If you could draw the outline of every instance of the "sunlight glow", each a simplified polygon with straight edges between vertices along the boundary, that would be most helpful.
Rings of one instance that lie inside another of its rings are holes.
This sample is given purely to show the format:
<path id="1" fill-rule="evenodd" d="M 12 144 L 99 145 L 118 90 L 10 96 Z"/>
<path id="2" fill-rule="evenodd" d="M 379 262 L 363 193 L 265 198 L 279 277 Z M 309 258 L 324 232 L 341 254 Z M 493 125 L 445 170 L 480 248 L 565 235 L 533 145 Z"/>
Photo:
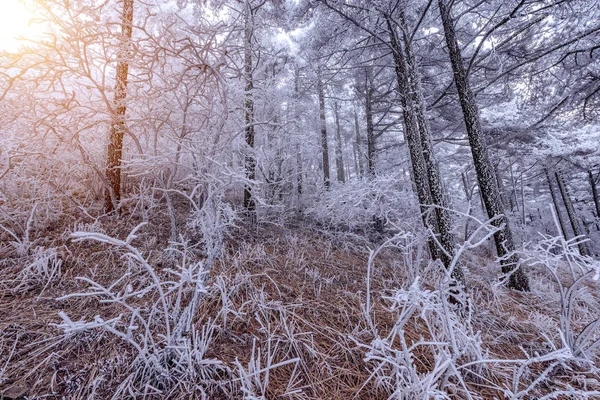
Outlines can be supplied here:
<path id="1" fill-rule="evenodd" d="M 12 52 L 16 51 L 25 44 L 27 39 L 33 39 L 38 33 L 36 27 L 29 22 L 34 17 L 26 8 L 22 0 L 1 0 L 0 19 L 0 52 L 5 51 Z"/>

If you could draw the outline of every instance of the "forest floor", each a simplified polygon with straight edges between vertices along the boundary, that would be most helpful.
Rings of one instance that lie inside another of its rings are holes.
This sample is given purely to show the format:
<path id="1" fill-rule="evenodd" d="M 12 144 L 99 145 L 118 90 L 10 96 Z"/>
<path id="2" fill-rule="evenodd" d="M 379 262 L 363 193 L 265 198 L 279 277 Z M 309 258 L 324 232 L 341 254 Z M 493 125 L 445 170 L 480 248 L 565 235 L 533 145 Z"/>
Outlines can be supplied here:
<path id="1" fill-rule="evenodd" d="M 365 361 L 368 352 L 373 355 L 375 334 L 385 338 L 398 323 L 399 309 L 390 306 L 390 300 L 399 288 L 409 292 L 418 274 L 423 299 L 436 290 L 437 270 L 397 247 L 385 248 L 377 257 L 371 272 L 372 321 L 365 314 L 369 253 L 391 235 L 366 236 L 322 228 L 308 221 L 282 224 L 260 224 L 249 228 L 241 224 L 229 232 L 224 249 L 208 279 L 208 290 L 193 321 L 197 332 L 203 332 L 203 327 L 212 326 L 202 362 L 221 366 L 200 380 L 200 384 L 163 389 L 161 394 L 148 394 L 147 398 L 255 398 L 238 385 L 246 373 L 253 390 L 266 398 L 345 399 L 388 399 L 394 389 L 394 373 L 372 361 Z M 36 245 L 56 248 L 61 258 L 60 275 L 43 284 L 22 280 L 19 274 L 31 261 L 31 255 L 17 255 L 7 246 L 0 247 L 2 282 L 0 288 L 0 398 L 107 399 L 130 373 L 136 354 L 128 343 L 100 328 L 66 335 L 56 326 L 63 322 L 59 314 L 62 310 L 72 321 L 91 320 L 99 314 L 105 321 L 127 311 L 117 304 L 101 302 L 98 297 L 75 297 L 59 300 L 61 296 L 84 291 L 87 285 L 76 277 L 91 277 L 107 286 L 123 277 L 128 269 L 126 260 L 104 243 L 72 241 L 67 233 L 76 229 L 63 221 L 38 233 Z M 531 268 L 532 292 L 524 294 L 508 290 L 497 284 L 497 269 L 490 254 L 480 249 L 465 255 L 463 262 L 473 303 L 466 332 L 488 360 L 521 360 L 553 352 L 552 343 L 558 342 L 559 300 L 545 271 Z M 463 384 L 449 377 L 443 391 L 450 398 L 508 399 L 507 390 L 524 390 L 541 376 L 523 399 L 574 389 L 600 390 L 600 381 L 590 370 L 566 361 L 557 366 L 542 358 L 527 363 L 489 362 L 485 368 L 462 370 Z M 141 229 L 140 238 L 133 241 L 158 271 L 173 267 L 159 249 L 167 247 L 168 223 L 159 217 Z M 410 314 L 401 331 L 407 346 L 432 339 L 431 331 L 440 321 L 424 315 L 429 312 L 425 307 Z M 409 349 L 415 375 L 425 381 L 439 361 L 433 348 L 423 345 Z M 110 236 L 124 238 L 138 221 L 125 218 L 112 218 L 95 225 Z M 573 318 L 581 328 L 590 320 L 588 313 L 580 312 Z M 134 287 L 138 278 L 134 274 L 127 278 Z M 590 286 L 589 290 L 598 300 L 598 289 Z M 425 391 L 422 398 L 435 398 Z M 138 303 L 150 302 L 155 300 L 143 298 Z M 527 365 L 520 372 L 516 366 Z M 405 265 L 415 259 L 416 265 Z"/>

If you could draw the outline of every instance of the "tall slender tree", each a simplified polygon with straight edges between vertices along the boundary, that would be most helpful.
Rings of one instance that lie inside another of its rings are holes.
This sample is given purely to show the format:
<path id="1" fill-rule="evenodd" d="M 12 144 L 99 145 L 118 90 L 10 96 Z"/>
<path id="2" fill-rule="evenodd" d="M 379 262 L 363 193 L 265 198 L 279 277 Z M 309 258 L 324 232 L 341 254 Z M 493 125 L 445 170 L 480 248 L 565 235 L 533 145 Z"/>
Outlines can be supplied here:
<path id="1" fill-rule="evenodd" d="M 568 192 L 562 176 L 559 171 L 555 171 L 555 175 L 558 187 L 561 194 L 573 232 L 575 237 L 579 237 L 583 235 L 579 223 L 573 204 Z M 587 253 L 586 249 L 583 242 L 579 242 L 578 245 L 579 251 L 581 255 L 586 255 Z"/>
<path id="2" fill-rule="evenodd" d="M 340 118 L 339 114 L 340 110 L 340 106 L 336 100 L 333 105 L 334 109 L 335 132 L 336 144 L 335 151 L 336 169 L 336 173 L 338 182 L 345 182 L 345 173 L 343 157 L 343 147 L 341 131 Z"/>
<path id="3" fill-rule="evenodd" d="M 252 194 L 252 182 L 256 177 L 256 161 L 253 153 L 255 141 L 254 116 L 254 105 L 253 90 L 254 86 L 253 77 L 253 46 L 252 48 L 254 33 L 254 9 L 248 0 L 245 5 L 244 18 L 244 63 L 245 97 L 244 107 L 245 121 L 245 139 L 247 147 L 245 158 L 245 171 L 248 181 L 244 187 L 244 195 L 243 204 L 245 209 L 249 212 L 253 212 L 256 208 L 256 204 Z"/>
<path id="4" fill-rule="evenodd" d="M 597 185 L 596 180 L 591 170 L 588 170 L 588 174 L 589 182 L 591 186 L 593 199 L 595 207 L 596 214 L 596 218 L 600 220 L 600 202 L 598 194 Z"/>
<path id="5" fill-rule="evenodd" d="M 319 105 L 320 128 L 321 132 L 321 146 L 322 154 L 323 174 L 324 184 L 327 189 L 330 185 L 330 175 L 329 156 L 327 132 L 327 128 L 325 110 L 325 96 L 323 83 L 322 70 L 320 64 L 317 68 L 317 86 Z"/>
<path id="6" fill-rule="evenodd" d="M 426 118 L 426 109 L 421 80 L 413 49 L 409 31 L 403 10 L 398 10 L 398 26 L 401 32 L 406 62 L 406 71 L 409 80 L 414 110 L 418 124 L 424 163 L 428 172 L 427 177 L 430 190 L 432 204 L 435 208 L 434 213 L 441 246 L 439 255 L 444 265 L 448 268 L 452 265 L 456 243 L 452 229 L 452 220 L 447 205 L 443 184 L 438 166 L 434 155 L 429 124 Z M 460 263 L 456 263 L 452 273 L 457 282 L 464 283 L 464 277 Z"/>
<path id="7" fill-rule="evenodd" d="M 560 205 L 554 187 L 552 175 L 546 167 L 544 171 L 546 176 L 549 189 L 558 221 L 560 230 L 559 234 L 562 234 L 565 240 L 569 239 L 564 220 L 560 209 Z"/>
<path id="8" fill-rule="evenodd" d="M 132 46 L 131 41 L 132 37 L 133 25 L 134 0 L 123 0 L 123 7 L 121 17 L 121 34 L 119 40 L 118 61 L 116 71 L 116 78 L 114 99 L 111 111 L 111 119 L 107 155 L 106 176 L 109 186 L 106 191 L 105 204 L 105 208 L 106 212 L 113 212 L 118 206 L 121 199 L 121 162 L 123 151 L 123 140 L 126 129 L 125 117 L 127 110 L 126 101 L 130 60 L 132 53 Z"/>
<path id="9" fill-rule="evenodd" d="M 365 114 L 367 129 L 366 127 L 367 139 L 367 170 L 370 178 L 375 177 L 375 137 L 373 121 L 373 112 L 372 108 L 374 88 L 373 89 L 371 69 L 366 67 L 365 72 Z"/>
<path id="10" fill-rule="evenodd" d="M 459 97 L 479 185 L 482 196 L 490 219 L 493 219 L 492 223 L 498 230 L 494 236 L 497 253 L 501 260 L 503 274 L 509 274 L 508 287 L 526 292 L 530 289 L 528 279 L 522 268 L 518 268 L 519 259 L 515 252 L 515 245 L 509 221 L 505 214 L 497 182 L 495 177 L 494 170 L 489 158 L 487 146 L 481 125 L 478 107 L 473 94 L 456 36 L 453 19 L 451 13 L 451 2 L 447 0 L 437 0 L 444 30 L 445 37 L 454 76 L 454 81 Z"/>
<path id="11" fill-rule="evenodd" d="M 354 147 L 354 151 L 356 155 L 358 169 L 357 172 L 361 178 L 364 174 L 364 168 L 363 155 L 361 141 L 359 124 L 358 115 L 356 111 L 354 113 L 355 136 Z"/>
<path id="12" fill-rule="evenodd" d="M 296 133 L 299 137 L 300 125 L 298 120 L 299 116 L 299 106 L 300 88 L 300 70 L 297 64 L 295 64 L 294 69 L 294 92 L 293 96 L 294 104 L 294 112 L 296 121 L 295 126 Z M 296 147 L 296 189 L 298 196 L 302 195 L 303 191 L 303 173 L 302 148 L 300 143 L 299 138 L 297 138 Z"/>
<path id="13" fill-rule="evenodd" d="M 428 173 L 423 156 L 422 144 L 419 131 L 418 122 L 414 110 L 413 100 L 411 96 L 411 85 L 408 78 L 408 72 L 403 51 L 398 41 L 396 33 L 389 17 L 386 19 L 394 62 L 396 77 L 400 95 L 403 111 L 405 140 L 409 150 L 412 170 L 417 196 L 419 200 L 424 226 L 434 232 L 438 230 L 437 229 L 433 215 L 428 208 L 432 203 L 428 179 Z M 429 249 L 433 258 L 437 258 L 438 254 L 437 246 L 434 241 L 430 239 L 429 244 Z"/>

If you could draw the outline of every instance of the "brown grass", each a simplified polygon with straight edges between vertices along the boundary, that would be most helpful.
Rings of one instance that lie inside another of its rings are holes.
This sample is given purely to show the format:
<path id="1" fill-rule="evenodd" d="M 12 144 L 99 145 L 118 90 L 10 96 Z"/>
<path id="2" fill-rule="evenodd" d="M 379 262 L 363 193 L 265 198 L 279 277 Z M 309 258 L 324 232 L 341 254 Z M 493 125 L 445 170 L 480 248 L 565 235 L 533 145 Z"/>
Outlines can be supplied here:
<path id="1" fill-rule="evenodd" d="M 365 284 L 368 253 L 365 240 L 354 239 L 332 232 L 321 232 L 307 224 L 284 227 L 268 224 L 246 229 L 242 226 L 232 231 L 222 256 L 211 273 L 211 283 L 220 276 L 231 290 L 227 300 L 233 313 L 220 323 L 207 355 L 225 363 L 234 372 L 223 375 L 224 384 L 213 392 L 213 398 L 243 398 L 235 386 L 235 361 L 247 366 L 252 354 L 253 343 L 259 347 L 264 358 L 268 343 L 275 344 L 274 363 L 297 357 L 303 360 L 296 371 L 292 364 L 271 370 L 267 398 L 280 398 L 289 388 L 291 378 L 295 377 L 294 388 L 302 391 L 284 398 L 327 399 L 386 399 L 390 396 L 368 378 L 372 367 L 364 363 L 365 352 L 353 340 L 368 343 L 372 338 L 361 307 L 365 301 Z M 6 283 L 0 291 L 0 372 L 6 364 L 4 375 L 0 375 L 0 393 L 10 398 L 109 398 L 114 389 L 128 373 L 133 353 L 127 345 L 108 333 L 88 332 L 67 339 L 52 325 L 61 322 L 57 312 L 64 310 L 74 320 L 100 315 L 107 319 L 123 311 L 116 306 L 103 304 L 92 298 L 59 301 L 55 298 L 84 288 L 74 277 L 94 275 L 96 280 L 108 284 L 123 275 L 124 267 L 117 253 L 104 245 L 86 242 L 74 243 L 64 237 L 65 226 L 38 234 L 46 245 L 59 247 L 64 260 L 61 279 L 53 284 L 40 296 L 38 288 L 15 294 Z M 479 332 L 490 358 L 511 359 L 524 358 L 523 350 L 545 352 L 545 341 L 530 318 L 534 312 L 556 321 L 556 304 L 544 303 L 535 293 L 521 294 L 489 287 L 497 271 L 490 270 L 490 260 L 471 253 L 466 263 L 474 303 L 473 328 Z M 380 332 L 386 333 L 395 322 L 393 313 L 386 310 L 379 297 L 398 287 L 408 287 L 407 272 L 394 267 L 402 257 L 398 250 L 388 249 L 377 260 L 372 281 L 376 323 Z M 468 387 L 477 399 L 503 398 L 500 388 L 510 386 L 513 365 L 495 365 L 488 368 L 484 377 L 465 374 Z M 166 247 L 168 224 L 164 215 L 153 220 L 139 243 L 156 266 L 165 264 L 159 249 Z M 558 369 L 545 385 L 535 389 L 538 395 L 566 385 L 598 387 L 595 377 L 571 365 L 572 370 Z M 220 291 L 213 285 L 202 303 L 195 322 L 197 331 L 210 319 L 217 318 L 224 306 Z M 134 218 L 104 220 L 103 227 L 112 235 L 123 238 L 138 221 Z M 408 324 L 404 335 L 409 344 L 428 337 L 428 332 L 417 317 Z M 26 259 L 9 254 L 0 267 L 5 281 L 14 277 Z M 425 349 L 416 353 L 418 369 L 425 372 L 433 367 L 432 354 Z M 169 398 L 195 398 L 198 393 L 170 392 Z M 532 377 L 546 367 L 538 364 L 531 372 Z M 460 393 L 450 394 L 454 398 L 462 398 Z M 146 242 L 153 248 L 143 248 Z"/>

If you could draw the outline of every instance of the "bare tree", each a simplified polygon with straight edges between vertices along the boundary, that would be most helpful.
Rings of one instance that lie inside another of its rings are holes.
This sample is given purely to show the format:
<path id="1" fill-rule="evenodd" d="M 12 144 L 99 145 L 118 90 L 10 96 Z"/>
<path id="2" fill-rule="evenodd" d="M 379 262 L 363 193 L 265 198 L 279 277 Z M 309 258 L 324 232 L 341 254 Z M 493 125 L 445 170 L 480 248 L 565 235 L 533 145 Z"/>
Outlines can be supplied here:
<path id="1" fill-rule="evenodd" d="M 334 118 L 336 130 L 335 133 L 336 143 L 335 152 L 336 168 L 337 180 L 340 182 L 345 182 L 345 177 L 343 155 L 343 151 L 341 131 L 340 119 L 339 115 L 340 107 L 336 100 L 333 105 L 334 111 Z"/>
<path id="2" fill-rule="evenodd" d="M 365 68 L 365 113 L 367 129 L 367 169 L 370 177 L 375 177 L 375 138 L 373 122 L 373 113 L 372 108 L 374 88 L 373 88 L 371 72 L 370 68 Z"/>
<path id="3" fill-rule="evenodd" d="M 303 176 L 302 153 L 302 149 L 300 143 L 299 138 L 297 138 L 296 147 L 295 149 L 296 153 L 296 186 L 298 195 L 302 195 L 303 189 Z M 293 96 L 294 102 L 294 109 L 296 120 L 295 128 L 297 136 L 299 134 L 299 124 L 297 120 L 299 117 L 299 113 L 298 106 L 299 100 L 300 72 L 299 68 L 297 64 L 295 64 L 294 69 L 294 92 Z"/>
<path id="4" fill-rule="evenodd" d="M 325 99 L 321 65 L 317 66 L 317 87 L 319 103 L 319 111 L 321 135 L 321 142 L 324 184 L 328 188 L 330 185 L 330 177 L 329 154 L 328 146 L 327 129 L 325 111 Z"/>
<path id="5" fill-rule="evenodd" d="M 126 103 L 129 67 L 129 62 L 131 54 L 131 48 L 134 2 L 133 0 L 124 0 L 121 21 L 121 33 L 118 56 L 119 60 L 117 65 L 115 91 L 113 106 L 111 110 L 111 121 L 107 154 L 106 175 L 109 185 L 106 195 L 105 208 L 107 212 L 114 211 L 121 199 L 121 162 L 123 150 L 123 138 L 126 130 L 125 117 L 127 109 Z"/>
<path id="6" fill-rule="evenodd" d="M 361 178 L 364 174 L 364 166 L 362 148 L 360 134 L 359 122 L 357 113 L 355 110 L 354 115 L 355 135 L 354 148 L 355 156 L 357 160 L 356 161 L 358 165 L 357 173 Z"/>
<path id="7" fill-rule="evenodd" d="M 245 184 L 243 205 L 248 212 L 252 212 L 256 209 L 256 204 L 252 194 L 252 189 L 251 182 L 256 178 L 256 161 L 253 153 L 255 140 L 254 119 L 253 79 L 253 51 L 252 44 L 254 33 L 254 10 L 249 2 L 246 1 L 244 15 L 244 63 L 245 97 L 244 107 L 245 121 L 245 140 L 248 148 L 245 157 L 245 166 L 246 178 L 250 181 Z"/>

